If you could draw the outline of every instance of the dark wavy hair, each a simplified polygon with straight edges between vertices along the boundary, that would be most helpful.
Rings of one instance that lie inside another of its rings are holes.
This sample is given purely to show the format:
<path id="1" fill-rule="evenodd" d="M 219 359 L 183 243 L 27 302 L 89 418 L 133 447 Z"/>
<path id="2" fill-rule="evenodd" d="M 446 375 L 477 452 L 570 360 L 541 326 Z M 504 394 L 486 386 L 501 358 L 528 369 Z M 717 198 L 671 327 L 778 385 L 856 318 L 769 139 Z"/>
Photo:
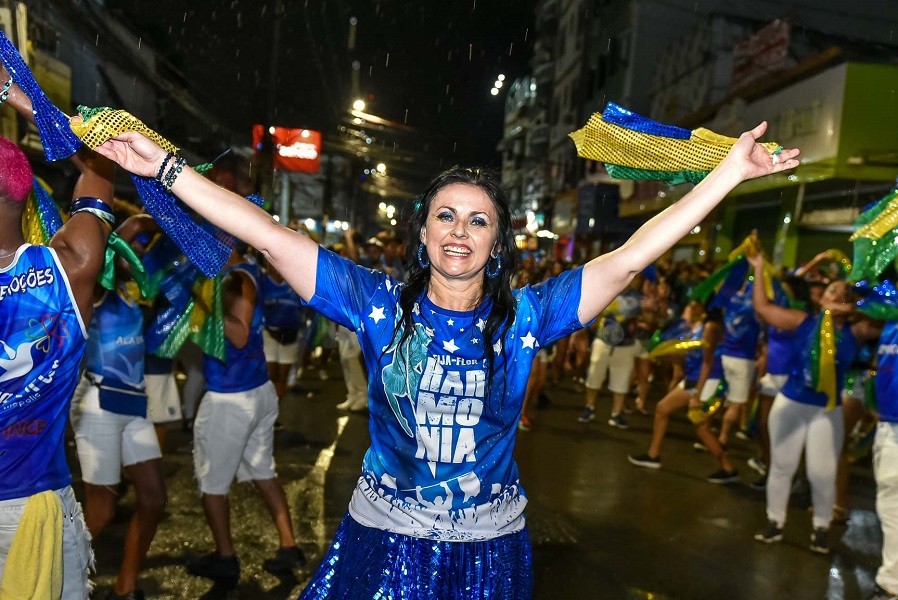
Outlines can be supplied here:
<path id="1" fill-rule="evenodd" d="M 397 345 L 400 350 L 413 331 L 413 306 L 427 291 L 431 277 L 430 267 L 422 267 L 418 261 L 418 252 L 421 245 L 421 232 L 425 225 L 431 204 L 440 191 L 453 184 L 465 184 L 480 188 L 490 199 L 498 216 L 497 227 L 497 253 L 501 261 L 501 270 L 495 278 L 484 276 L 480 303 L 487 299 L 491 300 L 491 308 L 483 331 L 484 341 L 484 351 L 488 365 L 488 388 L 492 384 L 495 353 L 493 346 L 496 341 L 503 339 L 515 319 L 515 302 L 511 288 L 511 279 L 517 268 L 517 256 L 507 193 L 495 173 L 485 169 L 454 166 L 436 176 L 430 183 L 424 193 L 414 199 L 408 219 L 408 229 L 406 285 L 400 293 L 399 303 L 402 311 L 402 334 Z M 489 270 L 493 268 L 491 258 L 486 265 Z"/>

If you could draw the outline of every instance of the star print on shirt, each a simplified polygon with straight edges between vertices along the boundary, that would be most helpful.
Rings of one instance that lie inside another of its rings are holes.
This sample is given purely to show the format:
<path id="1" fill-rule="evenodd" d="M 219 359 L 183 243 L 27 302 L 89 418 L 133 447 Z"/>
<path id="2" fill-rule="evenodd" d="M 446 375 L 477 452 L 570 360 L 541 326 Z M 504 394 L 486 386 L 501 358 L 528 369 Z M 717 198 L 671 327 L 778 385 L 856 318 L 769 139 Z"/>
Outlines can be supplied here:
<path id="1" fill-rule="evenodd" d="M 412 309 L 413 314 L 418 315 L 420 315 L 420 308 L 419 303 L 416 302 L 413 307 L 413 311 Z"/>
<path id="2" fill-rule="evenodd" d="M 454 325 L 454 320 L 450 318 L 447 322 L 447 325 L 452 326 Z"/>
<path id="3" fill-rule="evenodd" d="M 476 324 L 476 326 L 482 333 L 484 329 L 486 324 L 486 323 L 481 317 Z"/>
<path id="4" fill-rule="evenodd" d="M 523 344 L 522 349 L 528 348 L 535 349 L 534 345 L 537 339 L 528 331 L 527 335 L 520 338 Z"/>
<path id="5" fill-rule="evenodd" d="M 379 323 L 379 320 L 385 319 L 386 317 L 384 313 L 384 307 L 373 307 L 370 315 L 367 316 L 374 320 L 375 324 Z"/>
<path id="6" fill-rule="evenodd" d="M 497 355 L 498 354 L 502 352 L 502 345 L 501 340 L 496 342 L 493 346 L 494 351 Z"/>
<path id="7" fill-rule="evenodd" d="M 460 348 L 455 344 L 454 339 L 452 339 L 443 342 L 443 348 L 450 353 L 453 353 Z"/>

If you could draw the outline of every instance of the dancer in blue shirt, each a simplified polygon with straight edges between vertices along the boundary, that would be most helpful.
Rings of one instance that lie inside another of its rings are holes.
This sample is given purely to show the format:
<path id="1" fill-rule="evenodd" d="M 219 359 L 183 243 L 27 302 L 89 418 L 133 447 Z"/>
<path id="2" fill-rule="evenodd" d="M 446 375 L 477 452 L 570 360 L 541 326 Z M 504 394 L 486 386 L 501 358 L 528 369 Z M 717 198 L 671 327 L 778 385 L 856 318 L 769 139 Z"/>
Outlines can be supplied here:
<path id="1" fill-rule="evenodd" d="M 775 158 L 754 141 L 767 129 L 763 124 L 742 136 L 726 159 L 688 195 L 641 227 L 625 245 L 557 278 L 513 292 L 510 285 L 516 253 L 507 196 L 496 178 L 478 169 L 453 168 L 437 177 L 416 201 L 410 218 L 408 271 L 405 285 L 389 276 L 354 265 L 274 221 L 268 214 L 185 169 L 174 182 L 172 192 L 209 220 L 261 250 L 304 300 L 336 322 L 357 331 L 369 373 L 371 447 L 364 460 L 362 473 L 334 543 L 303 594 L 303 598 L 340 598 L 405 597 L 410 598 L 531 597 L 531 550 L 524 518 L 526 500 L 511 453 L 532 357 L 542 347 L 590 323 L 640 272 L 697 225 L 739 182 L 797 166 L 797 150 L 785 150 Z M 141 134 L 127 133 L 107 141 L 98 150 L 133 172 L 155 177 L 166 153 Z"/>

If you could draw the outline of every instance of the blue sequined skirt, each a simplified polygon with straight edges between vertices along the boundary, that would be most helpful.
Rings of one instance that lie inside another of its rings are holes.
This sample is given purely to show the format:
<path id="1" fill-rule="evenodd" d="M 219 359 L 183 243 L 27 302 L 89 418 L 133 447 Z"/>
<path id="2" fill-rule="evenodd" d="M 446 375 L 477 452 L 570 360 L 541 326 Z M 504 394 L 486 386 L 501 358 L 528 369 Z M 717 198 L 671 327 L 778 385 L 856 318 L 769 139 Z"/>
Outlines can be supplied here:
<path id="1" fill-rule="evenodd" d="M 533 579 L 531 546 L 527 528 L 515 533 L 484 541 L 468 542 L 437 541 L 398 534 L 360 525 L 348 513 L 343 519 L 331 547 L 311 581 L 300 596 L 301 600 L 339 599 L 344 600 L 465 600 L 474 599 L 507 600 L 531 600 Z"/>

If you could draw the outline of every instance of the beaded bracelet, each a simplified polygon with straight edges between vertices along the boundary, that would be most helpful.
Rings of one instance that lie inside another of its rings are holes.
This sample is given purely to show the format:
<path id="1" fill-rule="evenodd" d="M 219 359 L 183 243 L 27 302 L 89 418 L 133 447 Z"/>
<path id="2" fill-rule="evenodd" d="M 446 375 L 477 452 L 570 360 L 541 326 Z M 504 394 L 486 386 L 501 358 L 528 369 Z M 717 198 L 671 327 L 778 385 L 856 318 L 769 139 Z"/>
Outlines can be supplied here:
<path id="1" fill-rule="evenodd" d="M 0 89 L 0 104 L 2 104 L 8 99 L 9 95 L 9 91 L 13 83 L 12 77 L 10 77 L 3 85 Z"/>
<path id="2" fill-rule="evenodd" d="M 179 176 L 187 162 L 183 157 L 177 157 L 167 172 L 163 177 L 161 183 L 167 192 L 171 192 L 173 186 L 178 176 Z"/>
<path id="3" fill-rule="evenodd" d="M 169 162 L 174 155 L 172 152 L 168 152 L 165 157 L 161 163 L 158 171 L 155 178 L 156 180 L 161 182 L 163 174 Z"/>
<path id="4" fill-rule="evenodd" d="M 94 197 L 81 197 L 72 202 L 70 214 L 73 216 L 77 213 L 82 212 L 90 213 L 98 218 L 111 228 L 115 225 L 115 218 L 112 207 L 102 199 Z"/>

